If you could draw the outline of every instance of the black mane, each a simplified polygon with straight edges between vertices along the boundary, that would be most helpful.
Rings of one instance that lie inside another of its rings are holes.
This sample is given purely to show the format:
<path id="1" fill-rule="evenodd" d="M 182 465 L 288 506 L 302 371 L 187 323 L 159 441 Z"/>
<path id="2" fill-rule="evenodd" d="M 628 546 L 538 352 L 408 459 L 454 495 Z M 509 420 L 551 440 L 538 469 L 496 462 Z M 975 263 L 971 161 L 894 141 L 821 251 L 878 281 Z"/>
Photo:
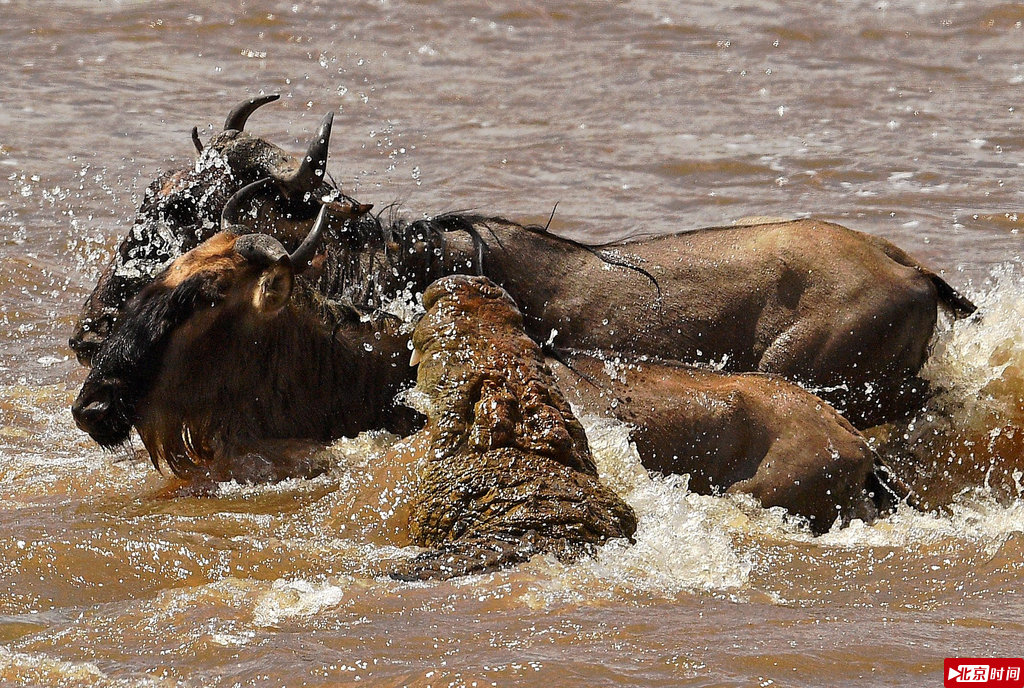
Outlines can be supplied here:
<path id="1" fill-rule="evenodd" d="M 395 217 L 395 206 L 389 206 L 379 213 L 348 221 L 340 230 L 333 231 L 327 244 L 327 257 L 322 274 L 315 281 L 314 289 L 335 308 L 363 317 L 380 312 L 381 308 L 404 292 L 420 294 L 436 279 L 451 274 L 486 275 L 488 257 L 495 247 L 502 249 L 501 240 L 493 228 L 493 224 L 514 227 L 586 250 L 608 264 L 636 271 L 649 279 L 661 295 L 659 283 L 647 270 L 604 252 L 610 245 L 589 245 L 550 233 L 547 226 L 519 224 L 501 217 L 455 211 L 413 221 Z M 446 235 L 462 231 L 472 239 L 473 251 L 470 255 L 454 252 Z"/>
<path id="2" fill-rule="evenodd" d="M 480 261 L 453 254 L 447 235 L 452 232 L 467 232 L 482 253 L 484 244 L 477 231 L 476 223 L 495 218 L 457 213 L 450 213 L 411 222 L 403 219 L 383 219 L 384 214 L 393 213 L 393 208 L 387 208 L 380 213 L 349 221 L 339 230 L 332 231 L 327 244 L 327 257 L 322 272 L 315 280 L 314 289 L 335 306 L 363 316 L 377 312 L 390 301 L 407 291 L 413 294 L 421 293 L 433 281 L 452 272 L 479 274 Z"/>

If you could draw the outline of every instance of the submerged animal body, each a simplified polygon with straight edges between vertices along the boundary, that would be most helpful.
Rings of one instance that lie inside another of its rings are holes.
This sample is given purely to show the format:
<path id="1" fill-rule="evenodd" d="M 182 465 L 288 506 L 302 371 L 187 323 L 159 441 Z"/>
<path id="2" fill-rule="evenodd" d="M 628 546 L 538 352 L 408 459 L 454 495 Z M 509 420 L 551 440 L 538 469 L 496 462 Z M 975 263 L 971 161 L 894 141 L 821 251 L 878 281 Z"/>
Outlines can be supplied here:
<path id="1" fill-rule="evenodd" d="M 195 179 L 198 172 L 186 171 L 154 186 L 135 224 L 85 305 L 71 343 L 84 364 L 112 331 L 125 305 L 166 263 L 211 234 L 227 192 L 250 180 L 268 176 L 273 182 L 258 197 L 255 229 L 271 233 L 290 249 L 302 238 L 325 195 L 338 199 L 316 289 L 327 299 L 365 313 L 372 312 L 404 292 L 419 293 L 438 277 L 461 272 L 486 275 L 507 290 L 521 309 L 530 337 L 559 347 L 652 356 L 684 362 L 723 362 L 726 370 L 776 373 L 814 389 L 861 428 L 893 419 L 919 406 L 928 389 L 916 376 L 925 359 L 940 305 L 962 317 L 975 307 L 930 270 L 886 240 L 815 219 L 702 229 L 591 247 L 500 218 L 454 214 L 413 222 L 384 222 L 322 180 L 330 125 L 328 118 L 302 160 L 291 158 L 269 143 L 240 131 L 245 118 L 232 114 L 226 129 L 203 153 L 225 163 L 217 184 Z M 246 118 L 257 104 L 239 106 Z M 177 217 L 173 210 L 181 206 L 189 210 Z"/>
<path id="2" fill-rule="evenodd" d="M 408 441 L 418 456 L 409 528 L 414 542 L 433 551 L 415 558 L 399 576 L 404 578 L 445 577 L 481 571 L 547 551 L 568 558 L 613 538 L 631 538 L 637 526 L 633 509 L 599 480 L 583 429 L 556 386 L 539 347 L 523 332 L 521 314 L 505 292 L 483 277 L 452 276 L 436 281 L 424 293 L 426 313 L 413 331 L 414 359 L 419 365 L 416 391 L 425 397 L 426 426 Z"/>
<path id="3" fill-rule="evenodd" d="M 631 437 L 646 468 L 665 474 L 690 474 L 689 489 L 701 494 L 746 493 L 756 497 L 764 507 L 780 506 L 807 519 L 814 533 L 826 532 L 838 519 L 844 523 L 856 518 L 869 521 L 893 503 L 896 492 L 888 486 L 889 472 L 876 464 L 876 456 L 863 436 L 822 399 L 781 378 L 762 374 L 724 374 L 655 360 L 603 359 L 587 354 L 562 352 L 550 365 L 566 397 L 579 408 L 615 418 L 631 426 Z"/>

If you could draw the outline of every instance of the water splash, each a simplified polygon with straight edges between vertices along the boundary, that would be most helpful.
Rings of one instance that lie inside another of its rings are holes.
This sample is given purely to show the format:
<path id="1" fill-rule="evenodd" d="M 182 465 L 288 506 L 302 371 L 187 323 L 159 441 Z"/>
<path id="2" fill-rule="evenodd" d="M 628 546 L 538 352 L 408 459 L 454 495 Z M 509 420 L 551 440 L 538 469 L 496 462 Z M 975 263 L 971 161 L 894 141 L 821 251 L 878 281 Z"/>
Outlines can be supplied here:
<path id="1" fill-rule="evenodd" d="M 976 299 L 980 311 L 974 317 L 954 323 L 937 336 L 931 356 L 921 374 L 939 391 L 921 412 L 907 422 L 890 429 L 882 448 L 896 471 L 920 493 L 926 508 L 946 507 L 958 494 L 975 490 L 1006 503 L 1021 496 L 1024 471 L 1024 278 L 1018 265 L 1008 264 L 993 269 L 990 289 Z"/>
<path id="2" fill-rule="evenodd" d="M 29 653 L 13 652 L 0 646 L 0 682 L 11 685 L 87 686 L 134 685 L 145 685 L 140 682 L 114 682 L 94 664 L 90 662 L 72 662 L 55 659 L 40 653 Z"/>
<path id="3" fill-rule="evenodd" d="M 254 623 L 261 627 L 277 626 L 282 620 L 298 617 L 309 617 L 340 604 L 344 597 L 344 587 L 330 583 L 315 583 L 305 580 L 299 579 L 290 581 L 284 580 L 275 580 L 269 589 L 261 594 L 257 600 L 253 614 Z"/>

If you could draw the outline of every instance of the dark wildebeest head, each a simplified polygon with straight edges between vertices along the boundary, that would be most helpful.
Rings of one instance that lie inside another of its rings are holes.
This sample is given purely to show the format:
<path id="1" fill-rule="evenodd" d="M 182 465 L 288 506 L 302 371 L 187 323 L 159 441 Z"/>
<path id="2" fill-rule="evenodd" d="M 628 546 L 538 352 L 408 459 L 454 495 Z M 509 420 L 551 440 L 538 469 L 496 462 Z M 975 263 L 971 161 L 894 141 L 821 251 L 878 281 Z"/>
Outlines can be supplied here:
<path id="1" fill-rule="evenodd" d="M 290 254 L 275 237 L 252 233 L 226 219 L 265 182 L 257 182 L 239 192 L 226 206 L 222 231 L 174 261 L 127 306 L 121 324 L 96 352 L 91 370 L 72 409 L 77 424 L 103 446 L 110 448 L 125 443 L 135 425 L 157 468 L 165 462 L 176 475 L 248 479 L 277 479 L 285 474 L 241 475 L 230 464 L 258 451 L 261 443 L 301 438 L 324 441 L 345 433 L 346 414 L 322 399 L 345 381 L 351 386 L 354 372 L 343 345 L 360 346 L 359 340 L 339 343 L 332 339 L 341 324 L 331 326 L 308 292 L 293 298 L 297 275 L 309 267 L 327 222 L 325 205 L 305 240 Z M 356 428 L 371 421 L 355 413 Z M 385 375 L 376 380 L 385 391 L 389 386 Z M 370 402 L 356 397 L 354 404 Z"/>
<path id="2" fill-rule="evenodd" d="M 164 174 L 149 187 L 129 235 L 121 242 L 113 259 L 83 307 L 69 343 L 82 364 L 88 366 L 97 350 L 114 329 L 124 305 L 173 260 L 216 233 L 225 202 L 239 189 L 263 178 L 269 181 L 259 189 L 257 209 L 250 222 L 254 230 L 275 236 L 286 247 L 294 249 L 306 234 L 322 202 L 331 205 L 333 223 L 368 212 L 371 206 L 361 206 L 343 195 L 325 177 L 333 113 L 328 113 L 302 156 L 291 156 L 274 144 L 243 131 L 248 118 L 258 107 L 278 99 L 277 94 L 250 99 L 233 108 L 223 127 L 204 148 L 194 127 L 192 136 L 199 156 L 194 166 Z"/>

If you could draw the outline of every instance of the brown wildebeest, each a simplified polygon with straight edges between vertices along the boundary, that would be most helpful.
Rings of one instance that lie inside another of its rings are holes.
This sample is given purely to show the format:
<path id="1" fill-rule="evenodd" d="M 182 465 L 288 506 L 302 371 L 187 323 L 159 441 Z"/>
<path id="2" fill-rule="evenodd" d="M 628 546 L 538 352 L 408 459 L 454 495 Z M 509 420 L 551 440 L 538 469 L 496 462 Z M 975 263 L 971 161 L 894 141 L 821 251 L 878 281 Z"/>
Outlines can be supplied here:
<path id="1" fill-rule="evenodd" d="M 101 347 L 72 411 L 78 424 L 104 447 L 125 443 L 134 424 L 157 467 L 165 462 L 176 475 L 192 478 L 262 480 L 314 473 L 320 466 L 278 459 L 282 444 L 306 439 L 321 442 L 379 427 L 406 434 L 416 426 L 414 412 L 393 406 L 393 395 L 412 379 L 406 360 L 410 335 L 391 319 L 365 321 L 329 303 L 294 273 L 306 269 L 326 224 L 323 210 L 309 236 L 290 256 L 275 238 L 260 234 L 238 235 L 242 228 L 232 225 L 174 262 L 129 305 L 122 323 Z M 833 517 L 866 515 L 865 489 L 872 458 L 856 433 L 822 402 L 817 425 L 806 413 L 813 397 L 785 383 L 751 376 L 746 396 L 732 394 L 728 382 L 704 398 L 732 403 L 733 414 L 710 411 L 701 417 L 700 404 L 686 397 L 685 382 L 704 375 L 687 371 L 661 385 L 664 392 L 683 395 L 681 410 L 660 415 L 638 405 L 630 420 L 649 425 L 654 451 L 646 458 L 660 469 L 674 469 L 663 461 L 672 447 L 699 452 L 695 460 L 674 466 L 678 470 L 699 466 L 701 446 L 692 442 L 700 432 L 674 425 L 684 418 L 706 431 L 727 435 L 745 422 L 766 427 L 745 429 L 746 444 L 721 458 L 740 465 L 704 471 L 718 487 L 748 488 L 767 501 L 816 518 L 818 529 L 827 528 Z M 782 408 L 798 414 L 807 451 L 790 456 L 773 450 L 795 446 L 779 429 L 779 415 L 771 415 L 772 394 L 782 401 Z M 501 352 L 512 371 L 518 358 Z M 831 443 L 836 454 L 815 452 Z M 795 484 L 804 480 L 821 494 Z M 493 327 L 486 319 L 478 328 Z"/>
<path id="2" fill-rule="evenodd" d="M 379 217 L 360 214 L 363 207 L 353 201 L 327 234 L 325 269 L 316 280 L 316 289 L 329 300 L 369 313 L 404 291 L 419 292 L 441 275 L 465 272 L 485 275 L 506 289 L 521 308 L 530 337 L 557 347 L 653 356 L 668 360 L 724 363 L 725 370 L 773 372 L 813 388 L 861 428 L 899 417 L 924 399 L 927 385 L 915 376 L 924 362 L 940 304 L 961 317 L 975 308 L 940 277 L 888 241 L 823 221 L 805 220 L 703 229 L 600 246 L 588 246 L 498 218 L 455 213 L 410 223 L 383 223 Z M 71 344 L 84 362 L 108 333 L 110 324 L 133 292 L 107 278 L 112 266 L 88 300 Z M 150 238 L 133 232 L 122 242 L 117 255 L 150 256 Z M 290 213 L 297 226 L 313 216 L 316 199 L 296 193 Z M 317 170 L 326 165 L 326 133 L 313 141 L 321 147 L 309 156 Z M 272 222 L 264 225 L 289 246 L 300 240 L 293 230 L 279 230 Z M 277 174 L 240 154 L 232 165 Z M 246 150 L 261 151 L 272 145 L 251 140 Z M 220 196 L 210 195 L 210 212 L 216 211 Z M 136 289 L 147 281 L 146 276 L 132 282 Z M 172 234 L 187 231 L 167 225 Z"/>
<path id="3" fill-rule="evenodd" d="M 524 333 L 520 313 L 505 292 L 484 277 L 448 276 L 432 284 L 424 294 L 425 314 L 411 335 L 419 368 L 416 391 L 426 397 L 427 425 L 396 448 L 416 475 L 411 487 L 409 530 L 413 543 L 435 549 L 408 562 L 396 576 L 407 579 L 434 578 L 480 572 L 526 559 L 538 552 L 550 552 L 569 560 L 612 538 L 631 538 L 637 526 L 634 512 L 617 494 L 600 482 L 584 431 L 561 394 L 538 346 Z"/>

